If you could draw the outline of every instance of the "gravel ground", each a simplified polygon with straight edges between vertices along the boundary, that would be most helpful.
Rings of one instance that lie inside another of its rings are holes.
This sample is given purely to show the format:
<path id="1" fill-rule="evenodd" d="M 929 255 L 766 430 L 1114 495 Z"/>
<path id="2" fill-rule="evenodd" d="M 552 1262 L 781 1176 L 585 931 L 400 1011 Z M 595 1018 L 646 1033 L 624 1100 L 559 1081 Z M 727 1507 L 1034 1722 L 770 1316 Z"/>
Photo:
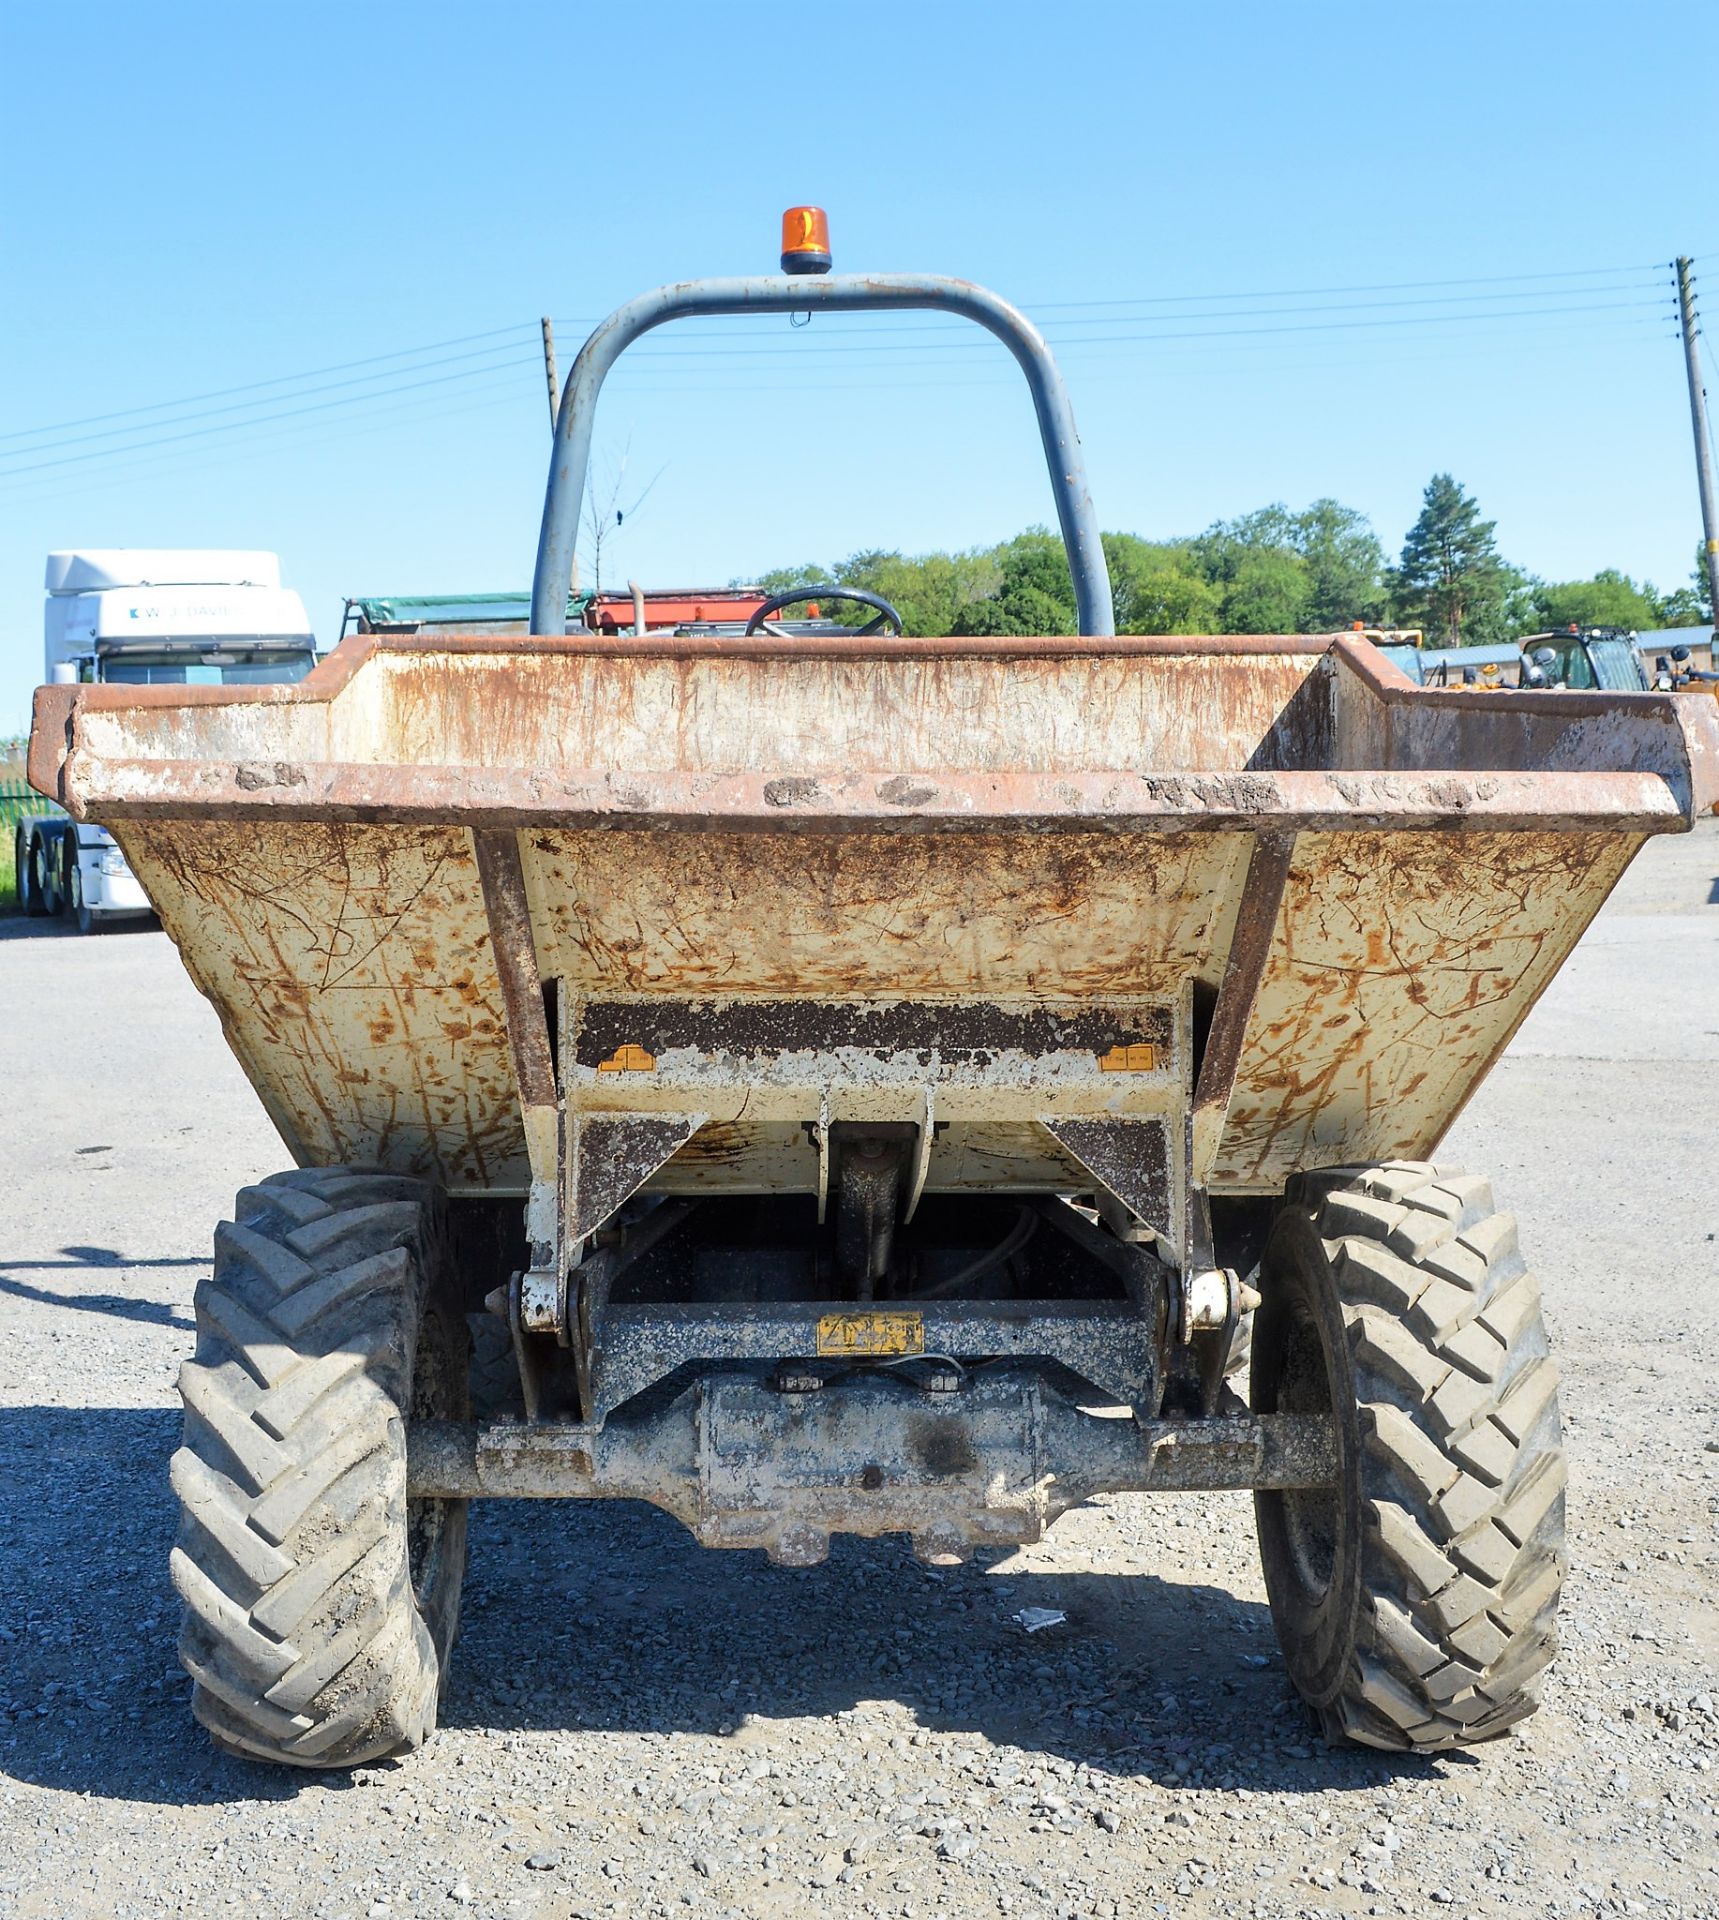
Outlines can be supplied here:
<path id="1" fill-rule="evenodd" d="M 1429 1761 L 1327 1749 L 1315 1739 L 1276 1658 L 1245 1497 L 1117 1497 L 1065 1518 L 1041 1546 L 941 1573 L 915 1565 L 902 1542 L 841 1542 L 823 1568 L 778 1572 L 754 1555 L 707 1553 L 649 1508 L 494 1504 L 477 1508 L 467 1606 L 441 1731 L 425 1753 L 351 1776 L 281 1775 L 216 1756 L 190 1721 L 165 1566 L 177 1363 L 191 1348 L 191 1292 L 233 1190 L 284 1156 L 162 934 L 145 930 L 89 940 L 0 920 L 0 1167 L 0 1914 L 114 1916 L 252 1910 L 281 1917 L 790 1915 L 1021 1916 L 1719 1914 L 1718 1722 L 1719 1274 L 1710 1089 L 1719 1052 L 1719 831 L 1651 845 L 1454 1134 L 1446 1157 L 1494 1172 L 1537 1263 L 1566 1379 L 1572 1561 L 1561 1654 L 1540 1716 L 1482 1752 Z M 1062 1609 L 1067 1623 L 1029 1636 L 1011 1617 L 1027 1606 Z"/>

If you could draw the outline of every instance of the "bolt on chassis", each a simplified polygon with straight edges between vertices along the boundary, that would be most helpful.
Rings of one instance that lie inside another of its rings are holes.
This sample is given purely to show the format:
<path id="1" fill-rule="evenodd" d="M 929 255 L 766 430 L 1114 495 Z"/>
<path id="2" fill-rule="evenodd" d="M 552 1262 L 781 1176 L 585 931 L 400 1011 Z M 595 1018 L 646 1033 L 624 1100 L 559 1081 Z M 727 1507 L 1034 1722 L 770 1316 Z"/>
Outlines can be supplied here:
<path id="1" fill-rule="evenodd" d="M 197 1716 L 226 1749 L 307 1767 L 347 1766 L 416 1745 L 433 1729 L 457 1623 L 470 1498 L 642 1498 L 713 1546 L 759 1548 L 784 1567 L 819 1562 L 833 1533 L 903 1533 L 929 1562 L 1034 1540 L 1069 1506 L 1114 1491 L 1254 1489 L 1265 1580 L 1289 1675 L 1331 1736 L 1402 1750 L 1482 1741 L 1529 1713 L 1555 1644 L 1565 1466 L 1538 1291 L 1487 1180 L 1428 1158 L 1647 836 L 1686 830 L 1719 794 L 1719 713 L 1705 696 L 1420 689 L 1357 637 L 1120 637 L 1069 401 L 1041 336 L 999 297 L 953 278 L 796 272 L 669 285 L 619 308 L 585 343 L 561 397 L 528 636 L 349 637 L 298 686 L 42 688 L 36 698 L 31 780 L 115 835 L 297 1165 L 240 1193 L 196 1299 L 172 1565 Z M 648 330 L 689 316 L 924 309 L 974 320 L 1008 347 L 1030 384 L 1079 607 L 1073 638 L 913 637 L 886 606 L 864 626 L 755 615 L 746 633 L 566 634 L 565 608 L 597 396 L 616 356 Z"/>

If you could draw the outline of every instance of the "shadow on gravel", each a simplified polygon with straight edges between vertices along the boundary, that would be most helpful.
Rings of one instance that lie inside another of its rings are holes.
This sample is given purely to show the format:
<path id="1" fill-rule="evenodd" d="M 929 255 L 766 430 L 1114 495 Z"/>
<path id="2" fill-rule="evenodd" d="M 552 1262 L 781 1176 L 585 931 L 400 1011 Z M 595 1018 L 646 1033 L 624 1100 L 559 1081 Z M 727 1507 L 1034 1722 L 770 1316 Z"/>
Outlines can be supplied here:
<path id="1" fill-rule="evenodd" d="M 76 1311 L 95 1312 L 131 1320 L 195 1332 L 195 1321 L 176 1312 L 171 1304 L 113 1294 L 74 1294 L 43 1289 L 3 1276 L 10 1270 L 0 1263 L 0 1294 Z M 54 1270 L 79 1270 L 79 1263 L 31 1263 Z"/>
<path id="2" fill-rule="evenodd" d="M 471 1728 L 705 1733 L 761 1749 L 777 1738 L 770 1721 L 840 1714 L 881 1702 L 881 1731 L 910 1737 L 918 1726 L 1070 1759 L 1164 1784 L 1312 1793 L 1430 1775 L 1425 1760 L 1325 1746 L 1286 1680 L 1265 1606 L 1208 1585 L 1123 1569 L 1129 1549 L 1115 1536 L 1116 1571 L 1025 1570 L 995 1550 L 960 1568 L 927 1570 L 912 1559 L 905 1539 L 836 1539 L 822 1568 L 773 1569 L 760 1554 L 703 1550 L 669 1517 L 642 1505 L 495 1503 L 476 1511 L 464 1625 L 442 1721 Z M 1029 1607 L 1063 1611 L 1067 1623 L 1030 1634 L 1012 1617 Z M 1201 1532 L 1188 1529 L 1188 1551 L 1201 1554 Z"/>
<path id="3" fill-rule="evenodd" d="M 771 1721 L 838 1714 L 879 1702 L 872 1737 L 931 1727 L 1177 1786 L 1313 1793 L 1430 1776 L 1433 1762 L 1323 1746 L 1285 1680 L 1264 1606 L 1210 1586 L 1121 1570 L 1126 1548 L 1118 1535 L 1116 1571 L 1021 1571 L 1004 1556 L 935 1572 L 913 1562 L 904 1540 L 839 1540 L 823 1568 L 774 1570 L 759 1555 L 702 1550 L 667 1515 L 633 1504 L 492 1503 L 476 1509 L 464 1632 L 455 1654 L 442 1723 L 500 1738 L 520 1730 L 715 1734 L 754 1751 L 781 1741 Z M 180 1427 L 177 1409 L 0 1408 L 0 1774 L 68 1791 L 167 1805 L 291 1799 L 306 1783 L 339 1784 L 335 1775 L 270 1771 L 216 1754 L 193 1722 L 174 1650 L 178 1610 L 165 1565 L 175 1525 L 166 1467 Z M 1029 1636 L 1011 1616 L 1030 1606 L 1063 1610 L 1066 1623 Z"/>
<path id="4" fill-rule="evenodd" d="M 66 1245 L 59 1250 L 65 1259 L 57 1261 L 28 1261 L 0 1262 L 0 1271 L 50 1270 L 64 1268 L 105 1268 L 148 1269 L 193 1267 L 207 1265 L 208 1255 L 132 1259 L 114 1248 L 83 1245 Z M 81 1154 L 105 1153 L 112 1150 L 104 1147 L 91 1147 L 76 1150 Z"/>
<path id="5" fill-rule="evenodd" d="M 26 1272 L 71 1274 L 98 1271 L 201 1267 L 207 1264 L 206 1256 L 131 1260 L 115 1249 L 91 1246 L 68 1246 L 61 1249 L 66 1258 L 59 1260 L 0 1261 L 0 1294 L 76 1311 L 95 1312 L 146 1323 L 195 1332 L 194 1320 L 175 1311 L 171 1304 L 118 1294 L 71 1293 L 48 1290 L 8 1276 Z"/>

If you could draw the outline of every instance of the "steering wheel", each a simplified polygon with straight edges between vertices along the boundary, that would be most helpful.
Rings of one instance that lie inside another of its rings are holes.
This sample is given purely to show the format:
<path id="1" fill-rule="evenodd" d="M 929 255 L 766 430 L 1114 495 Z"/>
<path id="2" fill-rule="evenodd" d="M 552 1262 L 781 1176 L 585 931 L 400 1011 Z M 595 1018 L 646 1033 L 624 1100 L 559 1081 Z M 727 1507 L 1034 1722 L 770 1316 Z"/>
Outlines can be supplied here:
<path id="1" fill-rule="evenodd" d="M 870 635 L 886 628 L 893 637 L 903 633 L 902 617 L 891 604 L 880 596 L 863 590 L 827 585 L 815 585 L 772 595 L 754 612 L 745 629 L 746 638 L 762 632 L 784 639 L 794 638 L 772 621 L 771 616 L 787 606 L 802 602 L 840 600 L 858 603 L 878 610 L 877 617 L 857 630 L 860 635 Z"/>

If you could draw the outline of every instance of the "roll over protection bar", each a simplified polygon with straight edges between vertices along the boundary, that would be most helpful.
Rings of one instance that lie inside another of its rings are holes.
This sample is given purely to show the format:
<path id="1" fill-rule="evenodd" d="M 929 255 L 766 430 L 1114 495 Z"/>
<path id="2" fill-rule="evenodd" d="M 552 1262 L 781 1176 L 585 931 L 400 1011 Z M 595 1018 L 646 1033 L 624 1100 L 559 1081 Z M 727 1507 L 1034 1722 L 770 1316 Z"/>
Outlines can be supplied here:
<path id="1" fill-rule="evenodd" d="M 1027 319 L 999 296 L 970 282 L 926 273 L 893 275 L 757 276 L 697 280 L 657 288 L 619 307 L 590 334 L 573 365 L 561 397 L 533 584 L 531 631 L 542 636 L 563 634 L 597 401 L 604 379 L 622 352 L 646 333 L 670 320 L 717 315 L 912 309 L 954 312 L 986 328 L 1009 348 L 1025 375 L 1033 398 L 1076 597 L 1079 634 L 1105 638 L 1115 632 L 1109 577 L 1067 390 L 1047 344 Z"/>

